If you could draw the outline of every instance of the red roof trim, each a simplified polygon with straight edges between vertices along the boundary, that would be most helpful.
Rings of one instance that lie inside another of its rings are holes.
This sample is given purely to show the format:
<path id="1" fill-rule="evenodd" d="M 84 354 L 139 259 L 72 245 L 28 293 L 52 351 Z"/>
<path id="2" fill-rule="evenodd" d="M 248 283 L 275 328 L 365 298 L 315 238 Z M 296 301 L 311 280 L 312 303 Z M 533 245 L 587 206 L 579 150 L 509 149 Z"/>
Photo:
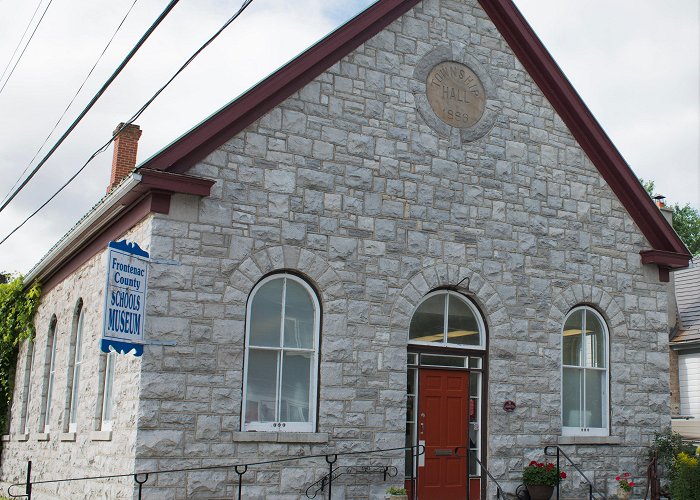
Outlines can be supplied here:
<path id="1" fill-rule="evenodd" d="M 194 164 L 300 89 L 353 50 L 379 32 L 417 4 L 419 0 L 381 0 L 291 61 L 283 67 L 176 141 L 171 145 L 145 162 L 142 167 L 182 173 Z"/>
<path id="2" fill-rule="evenodd" d="M 654 249 L 674 254 L 673 261 L 684 260 L 686 267 L 691 257 L 687 249 L 646 193 L 634 174 L 534 32 L 511 0 L 478 0 L 525 68 L 540 88 L 623 205 Z M 142 167 L 180 173 L 184 172 L 226 141 L 244 129 L 414 6 L 419 0 L 381 0 L 361 14 L 328 36 L 176 141 L 171 145 L 145 162 Z"/>
<path id="3" fill-rule="evenodd" d="M 78 252 L 71 256 L 51 273 L 42 278 L 42 292 L 46 293 L 60 283 L 89 259 L 106 248 L 107 244 L 130 229 L 152 212 L 153 198 L 148 194 L 126 212 L 111 223 L 101 232 Z M 70 248 L 65 254 L 59 254 L 56 259 L 58 263 L 65 258 L 67 253 L 75 249 Z"/>
<path id="4" fill-rule="evenodd" d="M 645 236 L 655 249 L 673 253 L 685 262 L 682 267 L 686 267 L 691 256 L 683 243 L 655 205 L 621 155 L 522 15 L 510 0 L 478 0 L 525 68 L 538 85 L 574 136 Z"/>
<path id="5" fill-rule="evenodd" d="M 673 252 L 658 250 L 649 250 L 640 252 L 642 264 L 656 264 L 663 265 L 671 269 L 684 268 L 688 266 L 688 261 L 683 255 Z"/>

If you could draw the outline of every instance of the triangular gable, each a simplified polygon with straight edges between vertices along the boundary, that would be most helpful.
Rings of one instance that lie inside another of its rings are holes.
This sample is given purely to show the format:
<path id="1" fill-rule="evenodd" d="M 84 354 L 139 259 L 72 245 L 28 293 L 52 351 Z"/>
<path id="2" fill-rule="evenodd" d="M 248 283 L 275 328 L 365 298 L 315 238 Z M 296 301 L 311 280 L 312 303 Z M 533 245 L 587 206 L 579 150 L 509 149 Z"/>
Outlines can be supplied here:
<path id="1" fill-rule="evenodd" d="M 661 279 L 668 282 L 668 269 L 687 267 L 691 256 L 686 247 L 649 197 L 626 162 L 527 22 L 510 0 L 478 0 L 481 5 L 524 67 L 536 83 L 642 232 L 654 249 L 642 251 L 642 263 L 659 265 Z M 419 0 L 381 0 L 306 51 L 145 162 L 141 167 L 182 173 L 293 94 L 416 5 Z"/>

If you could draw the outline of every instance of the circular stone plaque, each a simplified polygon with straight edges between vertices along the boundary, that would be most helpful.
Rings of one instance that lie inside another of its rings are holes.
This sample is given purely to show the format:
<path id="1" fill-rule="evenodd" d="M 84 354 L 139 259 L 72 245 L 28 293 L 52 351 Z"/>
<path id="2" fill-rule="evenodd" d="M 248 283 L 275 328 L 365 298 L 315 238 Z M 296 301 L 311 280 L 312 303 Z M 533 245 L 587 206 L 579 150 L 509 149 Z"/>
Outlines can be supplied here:
<path id="1" fill-rule="evenodd" d="M 486 102 L 486 95 L 483 85 L 475 73 L 466 65 L 452 61 L 446 61 L 435 65 L 429 73 L 426 82 L 427 99 L 432 109 L 439 118 L 449 125 L 459 128 L 468 128 L 474 126 L 484 114 Z"/>

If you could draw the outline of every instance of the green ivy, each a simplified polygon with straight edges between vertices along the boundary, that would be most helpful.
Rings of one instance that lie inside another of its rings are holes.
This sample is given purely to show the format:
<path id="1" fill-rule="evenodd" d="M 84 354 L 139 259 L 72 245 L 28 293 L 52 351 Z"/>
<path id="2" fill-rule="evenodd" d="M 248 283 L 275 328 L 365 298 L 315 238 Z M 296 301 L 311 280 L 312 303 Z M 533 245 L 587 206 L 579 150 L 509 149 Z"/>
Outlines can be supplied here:
<path id="1" fill-rule="evenodd" d="M 0 286 L 0 430 L 4 432 L 6 428 L 14 385 L 15 372 L 19 346 L 22 341 L 34 337 L 33 316 L 38 306 L 41 294 L 40 284 L 35 283 L 25 291 L 22 276 L 14 276 L 3 274 Z"/>

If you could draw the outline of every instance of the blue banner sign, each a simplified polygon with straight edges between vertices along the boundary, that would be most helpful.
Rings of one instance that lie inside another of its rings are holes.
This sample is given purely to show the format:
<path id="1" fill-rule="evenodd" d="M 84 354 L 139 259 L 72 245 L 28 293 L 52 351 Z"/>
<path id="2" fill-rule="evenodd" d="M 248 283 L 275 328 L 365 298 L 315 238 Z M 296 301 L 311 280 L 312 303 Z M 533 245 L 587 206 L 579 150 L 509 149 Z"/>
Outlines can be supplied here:
<path id="1" fill-rule="evenodd" d="M 149 254 L 140 248 L 136 243 L 131 243 L 124 240 L 117 242 L 109 242 L 107 250 L 107 277 L 105 293 L 104 321 L 101 351 L 110 352 L 110 346 L 117 352 L 126 353 L 133 351 L 136 356 L 140 356 L 143 352 L 145 311 L 146 307 L 148 264 Z"/>

